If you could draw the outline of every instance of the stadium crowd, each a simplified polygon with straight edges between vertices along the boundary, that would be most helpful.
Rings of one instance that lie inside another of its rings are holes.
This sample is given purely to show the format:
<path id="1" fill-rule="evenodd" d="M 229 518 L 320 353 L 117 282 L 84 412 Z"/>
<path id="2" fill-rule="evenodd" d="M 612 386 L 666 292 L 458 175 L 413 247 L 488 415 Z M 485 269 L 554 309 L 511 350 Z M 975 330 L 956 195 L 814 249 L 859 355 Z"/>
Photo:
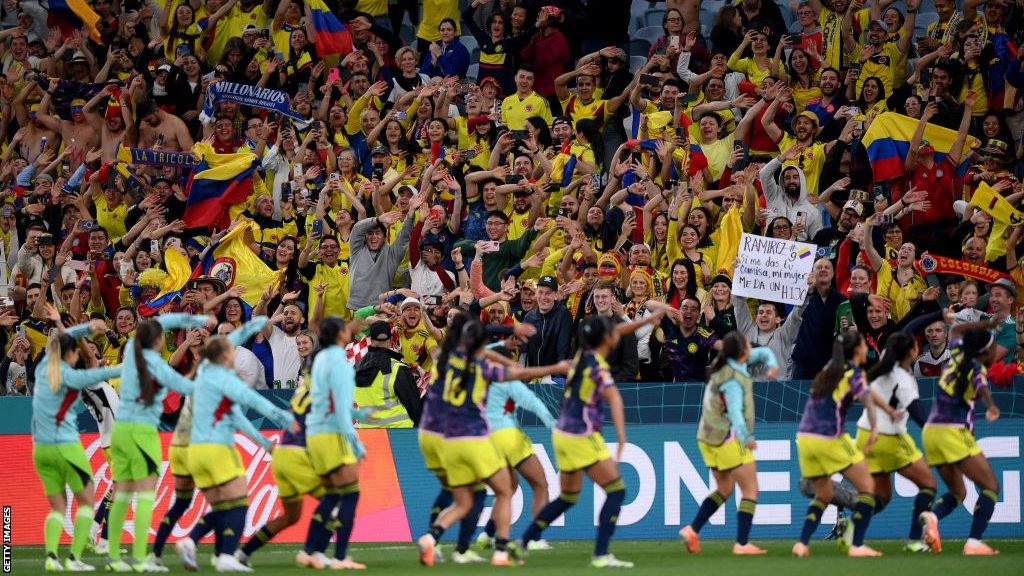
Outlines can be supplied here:
<path id="1" fill-rule="evenodd" d="M 524 345 L 512 336 L 505 342 L 524 367 L 550 366 L 575 355 L 578 324 L 594 314 L 632 321 L 654 313 L 653 299 L 668 305 L 664 319 L 623 338 L 609 358 L 615 381 L 704 381 L 719 340 L 735 328 L 780 359 L 780 378 L 812 379 L 828 361 L 836 334 L 857 330 L 868 341 L 868 365 L 877 361 L 889 335 L 907 329 L 923 343 L 914 373 L 936 377 L 949 359 L 946 307 L 954 307 L 958 322 L 1002 318 L 996 341 L 1003 362 L 1022 361 L 1024 321 L 1018 253 L 1023 236 L 1021 168 L 1022 4 L 1000 0 L 870 0 L 624 2 L 617 0 L 308 0 L 66 1 L 48 10 L 45 0 L 3 0 L 0 10 L 0 216 L 1 393 L 29 394 L 52 320 L 45 305 L 56 304 L 68 326 L 100 318 L 108 329 L 93 338 L 98 362 L 119 365 L 139 318 L 174 312 L 217 315 L 222 335 L 263 314 L 271 321 L 235 351 L 236 371 L 254 388 L 292 388 L 312 362 L 320 321 L 329 316 L 388 320 L 392 334 L 355 344 L 348 353 L 375 366 L 395 359 L 411 370 L 394 391 L 415 422 L 418 398 L 452 313 L 465 308 L 488 324 L 535 327 Z M 807 298 L 798 306 L 732 295 L 737 245 L 741 232 L 817 245 Z M 209 328 L 170 330 L 163 355 L 183 375 L 195 367 Z M 942 257 L 940 269 L 919 265 L 923 254 Z"/>

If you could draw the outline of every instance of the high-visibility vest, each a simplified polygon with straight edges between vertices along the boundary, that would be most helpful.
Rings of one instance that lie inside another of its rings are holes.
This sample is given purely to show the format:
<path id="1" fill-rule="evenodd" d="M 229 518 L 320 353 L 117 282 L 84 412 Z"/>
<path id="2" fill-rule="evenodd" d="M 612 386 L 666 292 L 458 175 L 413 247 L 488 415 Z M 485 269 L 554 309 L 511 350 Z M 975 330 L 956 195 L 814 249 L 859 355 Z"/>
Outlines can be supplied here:
<path id="1" fill-rule="evenodd" d="M 405 408 L 394 394 L 393 385 L 399 369 L 406 364 L 391 358 L 391 373 L 386 374 L 379 372 L 370 386 L 355 388 L 355 401 L 358 408 L 369 409 L 370 413 L 366 421 L 357 424 L 357 428 L 413 428 L 413 422 L 410 418 Z"/>

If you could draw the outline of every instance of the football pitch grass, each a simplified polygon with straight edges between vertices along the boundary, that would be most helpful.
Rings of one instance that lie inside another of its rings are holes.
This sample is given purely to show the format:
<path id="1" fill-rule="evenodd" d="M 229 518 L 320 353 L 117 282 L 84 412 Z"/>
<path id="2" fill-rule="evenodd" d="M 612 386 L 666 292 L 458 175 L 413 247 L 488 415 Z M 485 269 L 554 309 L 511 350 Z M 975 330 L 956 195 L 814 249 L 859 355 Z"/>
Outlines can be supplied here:
<path id="1" fill-rule="evenodd" d="M 688 555 L 679 541 L 612 541 L 612 551 L 617 557 L 637 564 L 632 570 L 606 569 L 605 572 L 639 575 L 690 574 L 701 576 L 794 576 L 798 575 L 839 576 L 925 575 L 930 576 L 995 576 L 1024 574 L 1024 540 L 992 540 L 988 542 L 1001 551 L 1000 556 L 983 558 L 961 556 L 962 540 L 943 541 L 943 554 L 901 552 L 902 543 L 895 541 L 868 541 L 870 545 L 885 553 L 883 558 L 853 559 L 839 553 L 834 543 L 820 540 L 812 541 L 810 558 L 797 559 L 790 556 L 791 541 L 770 540 L 757 543 L 768 550 L 768 555 L 757 557 L 735 557 L 731 555 L 731 541 L 703 541 L 701 555 Z M 418 565 L 416 549 L 413 544 L 355 544 L 349 550 L 353 558 L 367 565 L 370 573 L 405 574 L 493 574 L 499 571 L 557 576 L 600 572 L 589 567 L 592 542 L 575 541 L 571 542 L 551 542 L 554 550 L 532 552 L 527 556 L 525 565 L 515 568 L 492 568 L 489 564 L 455 565 L 448 561 L 429 569 Z M 271 575 L 305 573 L 309 570 L 294 566 L 294 556 L 299 546 L 294 544 L 272 544 L 256 554 L 252 563 L 257 574 Z M 43 574 L 42 546 L 14 547 L 13 574 Z M 171 545 L 165 550 L 165 561 L 172 574 L 186 574 Z M 212 546 L 203 544 L 199 549 L 202 572 L 209 574 L 215 573 L 209 562 Z M 87 551 L 83 560 L 95 565 L 102 574 L 104 560 Z M 453 550 L 452 544 L 442 545 L 446 556 Z M 67 546 L 61 546 L 61 554 L 67 554 Z"/>

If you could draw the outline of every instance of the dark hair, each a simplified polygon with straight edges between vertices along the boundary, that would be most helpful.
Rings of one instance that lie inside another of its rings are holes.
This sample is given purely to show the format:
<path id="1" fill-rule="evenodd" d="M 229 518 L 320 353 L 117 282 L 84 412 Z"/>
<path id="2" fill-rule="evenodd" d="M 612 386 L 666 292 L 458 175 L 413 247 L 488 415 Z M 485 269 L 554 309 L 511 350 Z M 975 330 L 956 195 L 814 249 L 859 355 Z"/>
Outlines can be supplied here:
<path id="1" fill-rule="evenodd" d="M 439 380 L 443 381 L 451 352 L 456 348 L 461 337 L 462 329 L 469 320 L 469 316 L 464 312 L 460 312 L 453 317 L 448 326 L 445 338 L 442 342 L 436 364 Z"/>
<path id="2" fill-rule="evenodd" d="M 742 333 L 737 330 L 733 330 L 724 336 L 721 341 L 722 346 L 712 363 L 709 369 L 709 373 L 713 374 L 726 365 L 729 359 L 737 360 L 746 349 L 748 345 L 746 337 Z"/>
<path id="3" fill-rule="evenodd" d="M 830 66 L 825 66 L 827 67 L 822 68 L 819 74 L 819 80 L 820 76 L 827 72 L 831 72 L 835 74 L 839 79 L 843 78 L 839 70 L 835 68 Z"/>
<path id="4" fill-rule="evenodd" d="M 867 379 L 871 381 L 891 373 L 895 366 L 901 362 L 914 347 L 916 343 L 913 337 L 905 332 L 895 332 L 888 337 L 879 361 L 867 372 Z"/>
<path id="5" fill-rule="evenodd" d="M 772 307 L 776 313 L 780 318 L 786 318 L 785 309 L 784 305 L 778 302 L 765 301 L 761 301 L 758 305 L 758 309 L 762 306 L 768 305 Z"/>
<path id="6" fill-rule="evenodd" d="M 604 153 L 603 138 L 595 120 L 587 118 L 576 121 L 575 130 L 577 135 L 582 134 L 586 139 L 593 151 L 596 161 L 601 165 L 604 161 Z"/>
<path id="7" fill-rule="evenodd" d="M 588 349 L 592 349 L 600 345 L 613 328 L 613 324 L 609 318 L 599 315 L 594 315 L 585 319 L 580 325 L 578 333 L 578 338 L 583 347 Z"/>
<path id="8" fill-rule="evenodd" d="M 666 37 L 668 33 L 667 28 L 667 23 L 670 12 L 675 12 L 679 14 L 680 20 L 681 25 L 686 24 L 682 21 L 684 20 L 682 12 L 676 8 L 668 8 L 663 16 L 662 25 Z"/>
<path id="9" fill-rule="evenodd" d="M 455 21 L 451 18 L 446 17 L 440 21 L 438 25 L 438 29 L 440 29 L 440 26 L 446 23 L 447 23 L 451 24 L 453 28 L 457 31 L 459 28 Z"/>
<path id="10" fill-rule="evenodd" d="M 960 394 L 966 387 L 969 381 L 970 373 L 978 367 L 980 363 L 976 358 L 993 343 L 993 335 L 989 330 L 982 328 L 973 328 L 965 331 L 962 337 L 960 348 L 961 354 L 955 355 L 951 359 L 955 366 L 955 376 L 954 387 L 956 394 Z"/>
<path id="11" fill-rule="evenodd" d="M 662 84 L 662 89 L 665 86 L 673 86 L 682 92 L 686 92 L 689 87 L 688 83 L 677 77 L 673 76 L 665 80 Z"/>
<path id="12" fill-rule="evenodd" d="M 839 334 L 835 339 L 830 360 L 814 379 L 811 388 L 811 397 L 820 398 L 830 395 L 835 389 L 846 371 L 848 363 L 857 347 L 863 342 L 863 338 L 859 332 L 845 332 Z"/>
<path id="13" fill-rule="evenodd" d="M 318 345 L 321 350 L 326 349 L 337 344 L 338 337 L 345 329 L 346 325 L 343 319 L 336 316 L 329 316 L 320 322 L 319 335 L 319 341 Z"/>
<path id="14" fill-rule="evenodd" d="M 857 94 L 856 104 L 865 114 L 868 110 L 868 105 L 867 105 L 863 95 L 864 91 L 864 87 L 868 82 L 873 81 L 878 85 L 878 94 L 876 98 L 875 103 L 886 101 L 887 97 L 883 81 L 878 76 L 867 77 L 861 87 L 860 93 Z"/>
<path id="15" fill-rule="evenodd" d="M 807 66 L 806 73 L 810 79 L 812 86 L 814 81 L 813 78 L 815 69 L 814 62 L 806 50 L 799 48 L 792 48 L 787 65 L 788 76 L 798 82 L 802 82 L 800 75 L 794 70 L 792 60 L 794 55 L 799 52 L 807 59 Z"/>
<path id="16" fill-rule="evenodd" d="M 457 344 L 462 347 L 465 353 L 465 363 L 459 373 L 452 378 L 452 388 L 456 391 L 463 389 L 466 382 L 476 377 L 476 363 L 474 357 L 487 340 L 486 330 L 480 321 L 475 317 L 468 317 L 457 332 L 452 328 L 448 329 L 457 333 Z M 448 359 L 446 356 L 446 364 Z"/>
<path id="17" fill-rule="evenodd" d="M 732 29 L 732 21 L 738 9 L 735 5 L 727 4 L 722 6 L 716 16 L 714 24 L 715 27 L 724 27 Z"/>
<path id="18" fill-rule="evenodd" d="M 549 126 L 544 119 L 538 116 L 530 116 L 525 120 L 537 130 L 537 144 L 543 149 L 553 146 L 553 142 Z"/>
<path id="19" fill-rule="evenodd" d="M 516 66 L 516 74 L 520 71 L 529 72 L 527 73 L 535 74 L 535 69 L 531 63 L 523 61 Z"/>
<path id="20" fill-rule="evenodd" d="M 154 378 L 149 372 L 143 353 L 144 349 L 152 349 L 163 333 L 161 325 L 153 319 L 145 319 L 137 324 L 133 347 L 133 351 L 140 390 L 140 398 L 145 406 L 152 406 L 157 389 L 157 384 Z"/>
<path id="21" fill-rule="evenodd" d="M 504 13 L 500 11 L 494 11 L 488 18 L 486 24 L 486 28 L 488 35 L 495 19 L 501 17 L 502 25 L 504 29 L 504 37 L 508 37 L 509 30 L 508 29 L 510 24 Z"/>
<path id="22" fill-rule="evenodd" d="M 486 219 L 495 218 L 501 219 L 503 222 L 508 223 L 510 222 L 509 216 L 502 210 L 492 210 L 487 212 Z"/>
<path id="23" fill-rule="evenodd" d="M 671 265 L 669 269 L 669 286 L 666 292 L 666 301 L 671 301 L 678 290 L 671 278 L 672 273 L 676 267 L 680 265 L 687 269 L 688 275 L 687 282 L 685 288 L 687 293 L 679 295 L 680 304 L 685 296 L 696 296 L 697 290 L 696 274 L 694 266 L 690 260 L 683 258 L 677 258 Z"/>
<path id="24" fill-rule="evenodd" d="M 232 296 L 225 300 L 223 302 L 216 316 L 219 322 L 228 322 L 226 315 L 226 308 L 229 303 L 233 301 L 238 302 L 241 309 L 241 322 L 247 322 L 249 314 L 247 312 L 245 302 L 240 298 Z"/>

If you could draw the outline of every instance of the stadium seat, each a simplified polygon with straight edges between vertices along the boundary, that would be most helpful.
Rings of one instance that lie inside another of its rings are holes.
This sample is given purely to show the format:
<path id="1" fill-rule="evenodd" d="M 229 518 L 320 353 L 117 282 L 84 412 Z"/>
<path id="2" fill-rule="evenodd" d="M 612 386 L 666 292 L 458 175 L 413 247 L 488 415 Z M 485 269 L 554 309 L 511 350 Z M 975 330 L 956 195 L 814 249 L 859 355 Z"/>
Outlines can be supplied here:
<path id="1" fill-rule="evenodd" d="M 629 56 L 641 56 L 646 58 L 650 49 L 651 42 L 647 40 L 633 36 L 629 43 Z"/>
<path id="2" fill-rule="evenodd" d="M 399 35 L 400 38 L 408 44 L 415 46 L 417 34 L 417 28 L 407 22 L 403 22 Z"/>
<path id="3" fill-rule="evenodd" d="M 654 5 L 648 2 L 638 1 L 631 2 L 631 10 L 629 26 L 629 32 L 631 35 L 637 30 L 645 26 L 644 19 L 644 15 L 646 11 L 654 6 Z"/>
<path id="4" fill-rule="evenodd" d="M 707 27 L 709 30 L 713 28 L 719 10 L 710 10 L 707 6 L 703 6 L 700 10 L 700 21 L 703 27 Z"/>
<path id="5" fill-rule="evenodd" d="M 466 75 L 467 79 L 471 80 L 476 81 L 478 80 L 479 68 L 479 62 L 475 62 L 470 64 L 467 71 Z"/>
<path id="6" fill-rule="evenodd" d="M 634 34 L 631 38 L 634 39 L 640 39 L 645 40 L 649 43 L 652 44 L 664 35 L 664 29 L 660 26 L 649 26 L 641 29 Z"/>
<path id="7" fill-rule="evenodd" d="M 464 35 L 459 38 L 459 40 L 466 48 L 471 54 L 474 49 L 479 49 L 478 43 L 476 39 L 473 35 Z"/>
<path id="8" fill-rule="evenodd" d="M 645 27 L 657 27 L 660 29 L 663 25 L 663 21 L 666 10 L 662 9 L 653 9 L 645 11 L 644 15 L 644 23 Z"/>
<path id="9" fill-rule="evenodd" d="M 641 68 L 646 64 L 647 60 L 646 56 L 642 56 L 632 55 L 630 58 L 630 73 L 634 73 Z"/>
<path id="10" fill-rule="evenodd" d="M 939 15 L 935 12 L 922 12 L 917 15 L 915 22 L 915 36 L 925 36 L 927 32 L 927 27 L 931 24 L 939 20 Z"/>

